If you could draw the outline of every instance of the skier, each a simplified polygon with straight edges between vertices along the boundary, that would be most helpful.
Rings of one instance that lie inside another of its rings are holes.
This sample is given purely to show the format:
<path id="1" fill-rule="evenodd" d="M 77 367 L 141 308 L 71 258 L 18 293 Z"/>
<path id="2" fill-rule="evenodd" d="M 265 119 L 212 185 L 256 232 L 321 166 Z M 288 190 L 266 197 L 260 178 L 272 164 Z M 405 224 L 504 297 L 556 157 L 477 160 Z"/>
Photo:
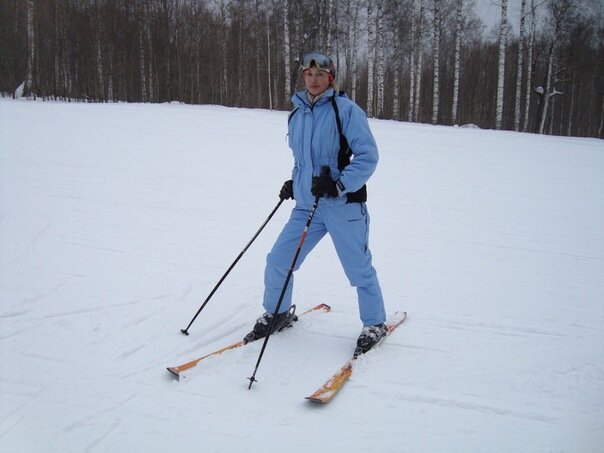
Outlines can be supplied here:
<path id="1" fill-rule="evenodd" d="M 292 178 L 284 183 L 278 196 L 283 200 L 293 198 L 296 203 L 291 215 L 267 257 L 264 278 L 265 288 L 263 306 L 266 311 L 257 321 L 250 335 L 255 339 L 265 337 L 272 325 L 271 333 L 292 324 L 296 319 L 292 302 L 293 276 L 290 280 L 274 323 L 273 318 L 293 257 L 310 210 L 318 194 L 321 198 L 294 269 L 298 269 L 308 254 L 325 234 L 329 233 L 350 284 L 357 289 L 359 312 L 363 327 L 357 342 L 357 353 L 364 353 L 381 340 L 386 333 L 384 303 L 376 271 L 372 265 L 372 256 L 368 246 L 369 214 L 366 205 L 366 183 L 375 170 L 378 160 L 378 150 L 364 111 L 344 94 L 337 92 L 335 66 L 329 57 L 317 52 L 310 52 L 303 57 L 301 68 L 305 89 L 296 93 L 292 98 L 294 109 L 289 117 L 288 136 L 294 159 Z M 329 175 L 321 170 L 329 166 Z M 346 156 L 351 151 L 354 157 Z"/>

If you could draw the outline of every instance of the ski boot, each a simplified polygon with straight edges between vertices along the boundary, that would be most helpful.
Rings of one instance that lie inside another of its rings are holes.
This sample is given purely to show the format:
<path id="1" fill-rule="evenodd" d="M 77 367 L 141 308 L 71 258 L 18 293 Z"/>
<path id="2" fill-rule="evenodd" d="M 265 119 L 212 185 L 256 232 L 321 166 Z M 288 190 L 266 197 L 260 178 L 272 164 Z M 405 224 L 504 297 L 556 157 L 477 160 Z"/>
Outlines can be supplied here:
<path id="1" fill-rule="evenodd" d="M 374 346 L 380 342 L 386 335 L 388 330 L 385 324 L 383 323 L 377 325 L 371 326 L 365 326 L 362 331 L 357 341 L 357 346 L 354 353 L 355 358 L 362 354 L 366 353 L 368 351 Z"/>
<path id="2" fill-rule="evenodd" d="M 291 325 L 299 319 L 295 313 L 295 305 L 292 305 L 288 311 L 280 313 L 275 316 L 271 313 L 266 312 L 259 318 L 257 320 L 252 331 L 246 335 L 243 341 L 245 344 L 266 337 L 269 333 L 279 332 L 284 329 L 293 326 Z"/>

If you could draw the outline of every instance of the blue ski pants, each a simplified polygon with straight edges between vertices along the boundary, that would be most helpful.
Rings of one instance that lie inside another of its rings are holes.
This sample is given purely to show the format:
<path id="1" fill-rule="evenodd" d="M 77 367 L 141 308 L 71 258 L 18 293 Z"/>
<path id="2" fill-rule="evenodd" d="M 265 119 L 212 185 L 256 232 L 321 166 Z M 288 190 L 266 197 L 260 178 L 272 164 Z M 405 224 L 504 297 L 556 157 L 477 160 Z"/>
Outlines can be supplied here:
<path id="1" fill-rule="evenodd" d="M 383 298 L 376 271 L 372 264 L 372 256 L 368 247 L 369 215 L 365 203 L 353 203 L 323 207 L 319 204 L 300 252 L 294 271 L 300 267 L 306 257 L 327 232 L 330 235 L 343 268 L 350 283 L 357 291 L 360 318 L 364 326 L 380 324 L 385 321 L 386 317 Z M 292 211 L 291 215 L 267 257 L 264 279 L 265 289 L 263 305 L 267 312 L 274 312 L 284 285 L 309 214 L 307 209 L 295 207 Z M 291 305 L 294 276 L 292 275 L 283 299 L 279 312 L 287 311 Z"/>

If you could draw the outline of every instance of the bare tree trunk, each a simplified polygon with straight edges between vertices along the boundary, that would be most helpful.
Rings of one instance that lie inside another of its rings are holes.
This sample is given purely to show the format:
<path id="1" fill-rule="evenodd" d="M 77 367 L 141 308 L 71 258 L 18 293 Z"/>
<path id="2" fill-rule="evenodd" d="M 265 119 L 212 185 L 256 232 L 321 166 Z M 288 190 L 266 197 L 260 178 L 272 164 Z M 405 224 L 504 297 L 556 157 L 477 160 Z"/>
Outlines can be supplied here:
<path id="1" fill-rule="evenodd" d="M 354 0 L 354 18 L 353 27 L 354 29 L 353 34 L 351 70 L 352 79 L 351 83 L 352 87 L 352 100 L 356 102 L 356 96 L 357 74 L 357 53 L 359 37 L 359 13 L 360 5 L 359 7 L 360 0 Z"/>
<path id="2" fill-rule="evenodd" d="M 502 0 L 501 11 L 501 17 L 499 39 L 499 54 L 498 77 L 497 91 L 496 112 L 496 122 L 495 127 L 498 131 L 502 128 L 503 114 L 504 86 L 505 62 L 505 55 L 507 40 L 507 0 Z"/>
<path id="3" fill-rule="evenodd" d="M 433 94 L 432 117 L 432 124 L 436 125 L 438 122 L 440 87 L 440 47 L 441 25 L 441 9 L 440 0 L 434 0 L 434 31 L 433 54 L 434 75 L 433 76 Z"/>
<path id="4" fill-rule="evenodd" d="M 149 74 L 148 79 L 148 99 L 152 102 L 156 101 L 155 92 L 156 92 L 154 86 L 156 79 L 154 76 L 153 53 L 153 49 L 152 40 L 149 22 L 149 6 L 147 5 L 145 13 L 146 20 L 145 21 L 145 29 L 147 44 L 149 50 L 148 71 Z"/>
<path id="5" fill-rule="evenodd" d="M 101 101 L 105 100 L 104 89 L 103 62 L 102 61 L 102 50 L 100 34 L 100 28 L 97 29 L 96 46 L 96 63 L 97 83 L 98 87 L 97 92 L 97 99 Z"/>
<path id="6" fill-rule="evenodd" d="M 383 0 L 377 0 L 377 31 L 376 35 L 377 39 L 377 112 L 376 116 L 379 118 L 383 118 L 384 104 L 384 42 L 383 19 Z"/>
<path id="7" fill-rule="evenodd" d="M 326 47 L 325 47 L 327 55 L 333 58 L 332 53 L 332 29 L 333 7 L 333 0 L 328 0 L 327 20 L 326 44 Z"/>
<path id="8" fill-rule="evenodd" d="M 573 118 L 575 106 L 575 96 L 574 81 L 575 80 L 571 81 L 571 88 L 570 86 L 571 95 L 568 116 L 566 135 L 571 136 L 573 122 Z"/>
<path id="9" fill-rule="evenodd" d="M 393 69 L 393 107 L 392 118 L 396 120 L 400 120 L 400 94 L 399 90 L 400 84 L 399 77 L 400 79 L 400 45 L 402 40 L 401 37 L 400 28 L 397 24 L 393 33 Z M 402 10 L 401 1 L 397 0 L 395 12 L 401 16 Z"/>
<path id="10" fill-rule="evenodd" d="M 411 14 L 411 43 L 412 49 L 410 53 L 410 62 L 409 66 L 410 74 L 409 99 L 408 114 L 408 121 L 411 122 L 414 120 L 414 111 L 415 103 L 414 105 L 415 87 L 416 67 L 415 63 L 417 59 L 418 49 L 419 46 L 416 38 L 417 28 L 416 14 L 417 12 L 417 0 L 413 0 Z"/>
<path id="11" fill-rule="evenodd" d="M 603 134 L 604 130 L 604 95 L 602 98 L 601 112 L 600 117 L 600 122 L 598 130 L 598 137 L 603 138 L 604 138 Z"/>
<path id="12" fill-rule="evenodd" d="M 54 93 L 55 99 L 60 92 L 60 78 L 61 80 L 60 66 L 59 53 L 60 55 L 61 42 L 60 37 L 61 29 L 59 19 L 59 4 L 55 3 L 54 15 L 54 19 L 53 24 L 55 33 L 54 40 Z"/>
<path id="13" fill-rule="evenodd" d="M 138 12 L 139 16 L 138 20 L 139 30 L 139 61 L 140 83 L 140 97 L 142 102 L 148 102 L 147 93 L 146 68 L 145 59 L 144 33 L 145 25 L 144 10 L 144 6 L 140 3 Z"/>
<path id="14" fill-rule="evenodd" d="M 229 91 L 228 90 L 228 71 L 227 48 L 227 40 L 226 7 L 224 0 L 221 0 L 220 9 L 222 34 L 221 45 L 222 60 L 221 71 L 220 104 L 224 105 L 228 100 Z"/>
<path id="15" fill-rule="evenodd" d="M 96 35 L 95 38 L 95 64 L 97 80 L 96 81 L 98 87 L 95 95 L 96 99 L 101 101 L 105 100 L 104 85 L 103 60 L 102 57 L 102 43 L 103 39 L 102 32 L 102 23 L 98 6 L 98 2 L 95 0 L 94 9 L 95 18 L 94 19 Z"/>
<path id="16" fill-rule="evenodd" d="M 166 81 L 167 100 L 170 101 L 174 100 L 172 82 L 172 67 L 171 63 L 172 43 L 172 12 L 168 0 L 162 0 L 164 36 L 165 41 L 164 44 L 164 49 L 163 60 L 165 65 Z"/>
<path id="17" fill-rule="evenodd" d="M 337 70 L 342 68 L 340 57 L 340 35 L 338 27 L 338 15 L 333 15 L 333 27 L 332 27 L 335 31 L 334 38 L 333 38 L 335 46 L 335 50 L 330 50 L 330 52 L 328 55 L 335 55 L 335 65 Z M 342 70 L 342 75 L 346 74 Z M 330 49 L 333 47 L 330 45 Z"/>
<path id="18" fill-rule="evenodd" d="M 521 4 L 519 38 L 518 55 L 517 72 L 516 89 L 515 106 L 514 125 L 514 129 L 517 133 L 520 129 L 520 120 L 521 122 L 520 113 L 521 95 L 523 68 L 524 47 L 525 25 L 525 20 L 526 0 L 522 0 Z"/>
<path id="19" fill-rule="evenodd" d="M 530 104 L 532 89 L 533 55 L 536 31 L 536 12 L 534 2 L 534 0 L 531 0 L 531 20 L 529 42 L 528 46 L 527 69 L 525 104 L 525 113 L 522 131 L 526 132 L 528 131 L 530 112 Z"/>
<path id="20" fill-rule="evenodd" d="M 555 39 L 551 45 L 548 54 L 548 65 L 546 75 L 546 82 L 542 96 L 543 106 L 541 113 L 539 128 L 539 134 L 543 134 L 545 129 L 545 124 L 548 112 L 550 97 L 551 97 L 550 92 L 552 88 L 552 81 L 554 68 L 555 48 Z"/>
<path id="21" fill-rule="evenodd" d="M 262 107 L 262 98 L 261 94 L 262 92 L 260 83 L 262 79 L 261 72 L 261 64 L 260 60 L 261 56 L 261 52 L 262 40 L 260 32 L 261 28 L 261 19 L 257 18 L 257 25 L 256 25 L 258 36 L 256 42 L 255 64 L 256 74 L 256 103 L 257 107 Z M 261 0 L 255 0 L 255 10 L 260 14 Z"/>
<path id="22" fill-rule="evenodd" d="M 243 88 L 245 76 L 245 70 L 246 66 L 244 65 L 245 57 L 245 52 L 243 43 L 244 37 L 245 14 L 244 3 L 245 0 L 240 0 L 239 7 L 239 22 L 238 45 L 238 84 L 237 101 L 237 105 L 241 107 L 244 105 L 244 101 Z"/>
<path id="23" fill-rule="evenodd" d="M 284 0 L 283 11 L 283 19 L 284 35 L 283 48 L 284 54 L 285 88 L 285 97 L 284 95 L 285 102 L 288 102 L 292 94 L 291 85 L 291 63 L 290 50 L 289 27 L 289 5 L 288 0 Z"/>
<path id="24" fill-rule="evenodd" d="M 107 100 L 112 103 L 114 100 L 113 74 L 113 50 L 114 49 L 110 48 L 108 54 L 108 77 L 107 96 Z"/>
<path id="25" fill-rule="evenodd" d="M 452 123 L 454 126 L 457 122 L 458 100 L 459 89 L 460 71 L 461 43 L 462 23 L 463 19 L 462 15 L 463 5 L 463 0 L 457 0 L 456 9 L 456 21 L 455 40 L 454 73 L 453 101 L 452 104 Z"/>
<path id="26" fill-rule="evenodd" d="M 420 102 L 423 59 L 423 51 L 422 51 L 424 31 L 424 19 L 425 11 L 424 0 L 420 0 L 419 19 L 418 41 L 416 45 L 418 49 L 418 57 L 416 61 L 416 81 L 415 92 L 414 121 L 418 121 L 420 113 Z"/>
<path id="27" fill-rule="evenodd" d="M 368 90 L 367 99 L 367 116 L 373 117 L 374 86 L 374 67 L 375 45 L 375 18 L 373 12 L 373 3 L 371 0 L 367 2 L 367 13 L 368 35 L 367 57 L 368 65 L 368 77 L 367 86 Z"/>
<path id="28" fill-rule="evenodd" d="M 60 26 L 61 28 L 61 40 L 60 44 L 62 57 L 59 62 L 61 79 L 60 82 L 61 85 L 60 90 L 64 99 L 68 99 L 72 93 L 72 80 L 71 67 L 69 59 L 70 54 L 67 36 L 67 26 L 66 9 L 64 6 L 61 13 L 62 17 Z"/>
<path id="29" fill-rule="evenodd" d="M 27 97 L 35 96 L 34 91 L 34 78 L 33 74 L 35 62 L 35 38 L 34 15 L 34 0 L 27 0 L 26 7 L 27 35 L 27 53 L 26 76 L 23 94 Z"/>
<path id="30" fill-rule="evenodd" d="M 271 81 L 272 70 L 271 69 L 271 57 L 270 34 L 270 27 L 268 11 L 267 9 L 266 14 L 266 27 L 267 49 L 267 59 L 268 57 L 267 72 L 268 93 L 269 99 L 269 109 L 272 110 L 273 108 L 272 92 Z"/>
<path id="31" fill-rule="evenodd" d="M 550 99 L 562 93 L 556 90 L 556 70 L 558 53 L 558 49 L 562 46 L 562 42 L 567 31 L 567 26 L 573 15 L 573 8 L 576 6 L 572 0 L 549 1 L 548 6 L 553 27 L 550 47 L 548 57 L 548 65 L 546 79 L 546 85 L 543 94 L 543 106 L 539 129 L 539 133 L 543 134 L 545 130 L 545 124 L 548 113 Z M 553 106 L 555 106 L 555 100 L 551 99 L 552 105 L 552 118 L 553 116 Z M 554 126 L 550 124 L 550 134 Z M 590 101 L 594 98 L 592 94 Z"/>
<path id="32" fill-rule="evenodd" d="M 549 135 L 553 135 L 554 130 L 553 130 L 555 114 L 556 114 L 556 105 L 557 107 L 555 92 L 553 96 L 551 96 L 550 107 L 551 114 L 549 116 L 549 120 L 548 133 Z M 555 82 L 553 85 L 555 86 Z"/>

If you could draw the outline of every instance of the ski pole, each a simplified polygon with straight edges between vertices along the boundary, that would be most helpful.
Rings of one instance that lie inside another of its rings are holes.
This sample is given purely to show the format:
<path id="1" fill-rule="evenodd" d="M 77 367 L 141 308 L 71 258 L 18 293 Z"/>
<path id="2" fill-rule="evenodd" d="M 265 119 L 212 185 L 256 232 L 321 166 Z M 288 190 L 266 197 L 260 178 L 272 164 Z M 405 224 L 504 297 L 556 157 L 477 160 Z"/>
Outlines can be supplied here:
<path id="1" fill-rule="evenodd" d="M 234 267 L 261 232 L 268 223 L 278 209 L 285 200 L 281 199 L 261 226 L 234 261 L 227 270 L 213 289 L 207 297 L 190 322 L 185 329 L 180 329 L 182 334 L 189 335 L 188 331 L 191 326 L 194 322 L 200 313 L 207 304 L 219 287 Z"/>
<path id="2" fill-rule="evenodd" d="M 269 339 L 278 313 L 286 292 L 288 284 L 292 275 L 302 247 L 304 243 L 320 199 L 323 194 L 317 194 L 315 198 L 314 203 L 310 211 L 303 231 L 292 262 L 290 267 L 276 307 L 273 314 L 272 320 L 265 338 L 253 373 L 251 377 L 247 378 L 250 382 L 248 389 L 251 389 L 253 383 L 257 381 L 255 377 L 266 348 Z M 329 167 L 327 166 L 322 167 L 321 175 L 329 175 L 330 171 Z"/>

